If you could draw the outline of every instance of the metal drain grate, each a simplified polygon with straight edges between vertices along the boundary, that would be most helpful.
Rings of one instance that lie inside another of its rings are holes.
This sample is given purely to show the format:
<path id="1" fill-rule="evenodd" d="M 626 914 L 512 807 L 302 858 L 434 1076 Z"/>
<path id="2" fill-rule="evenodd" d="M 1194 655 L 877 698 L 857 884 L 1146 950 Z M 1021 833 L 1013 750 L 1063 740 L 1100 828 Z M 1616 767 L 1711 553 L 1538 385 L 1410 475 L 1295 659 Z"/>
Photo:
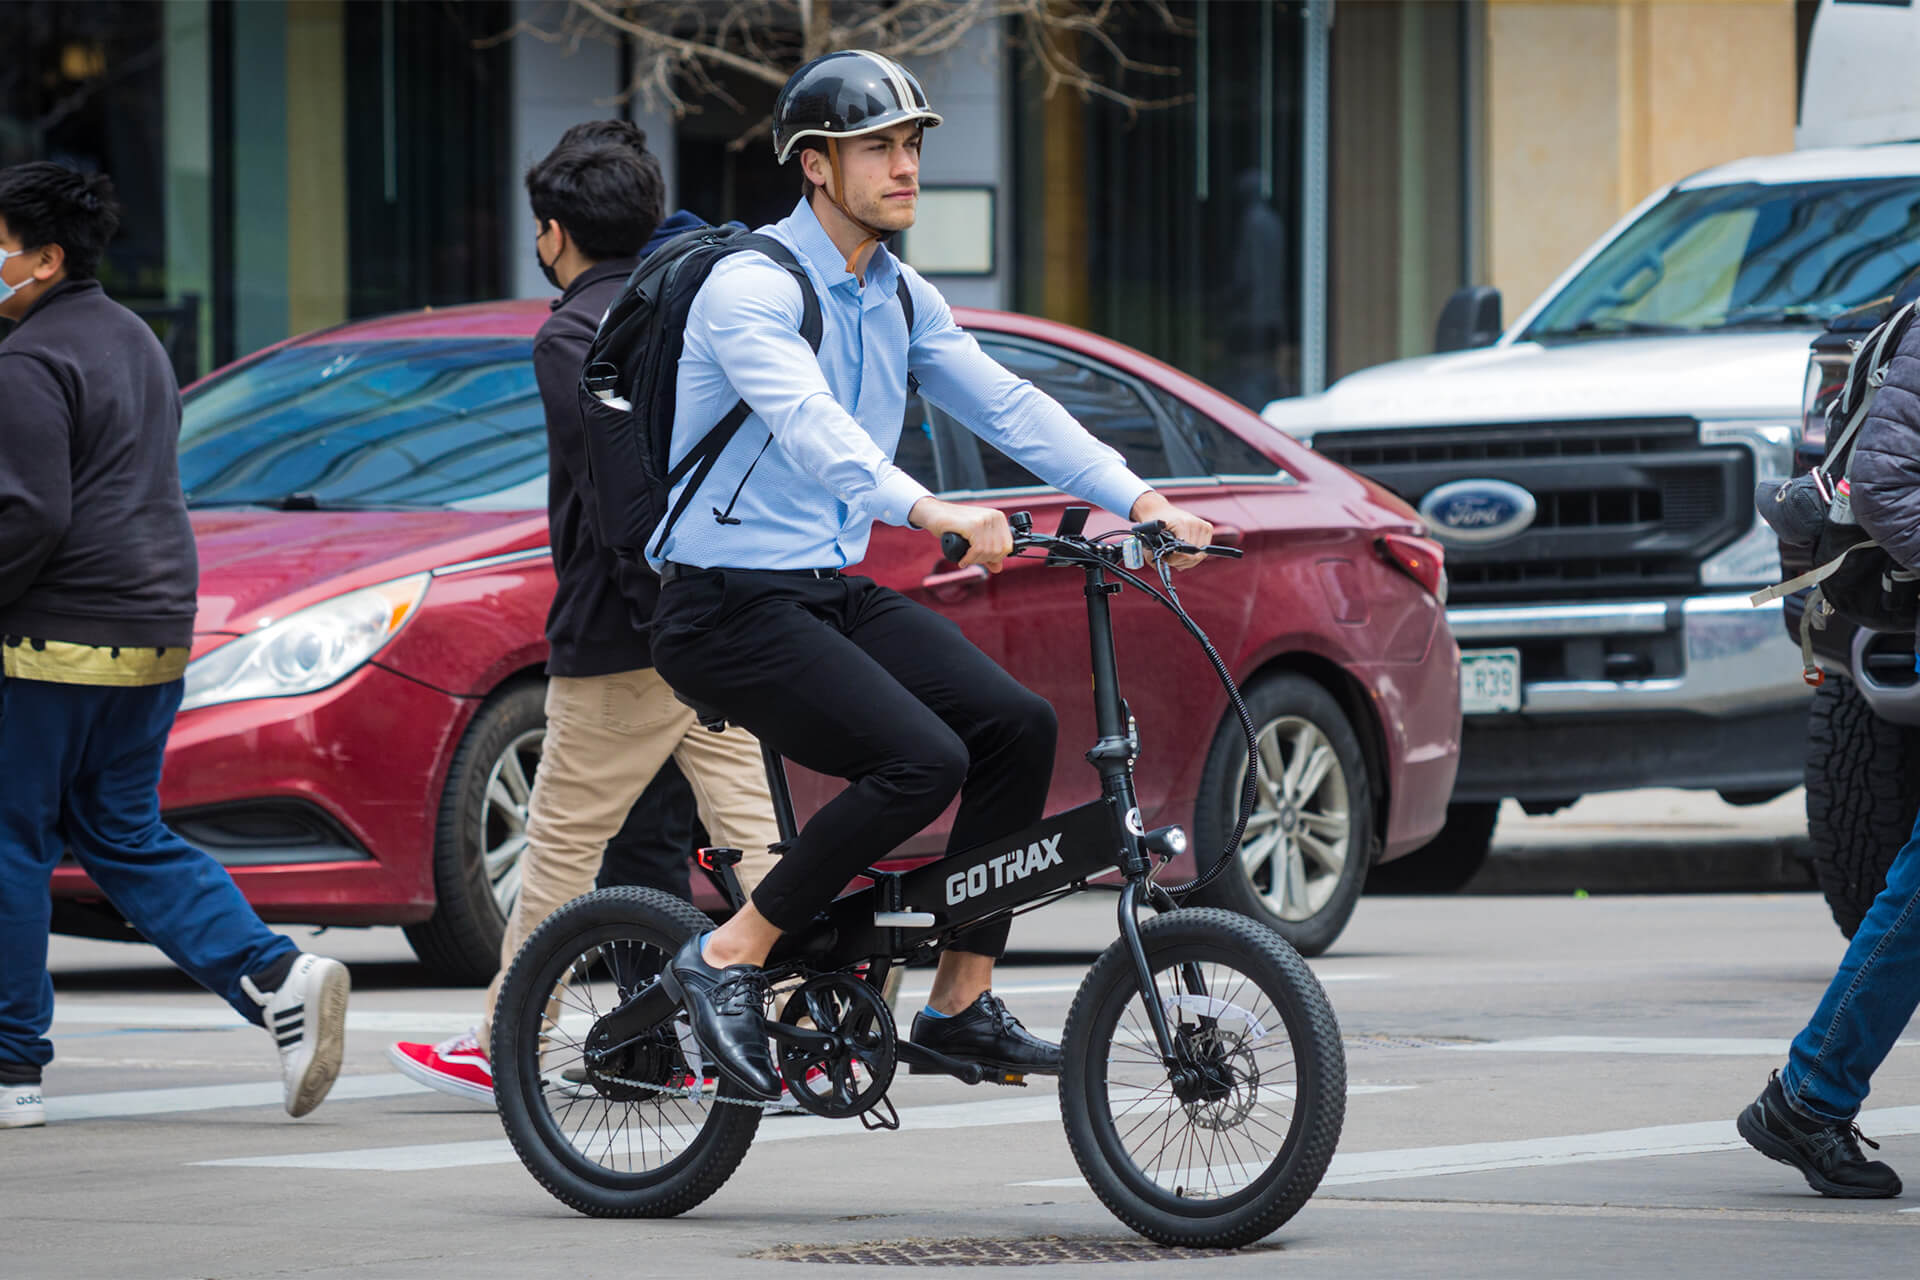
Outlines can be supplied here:
<path id="1" fill-rule="evenodd" d="M 1257 1245 L 1233 1251 L 1158 1246 L 1144 1241 L 1108 1241 L 1047 1237 L 1023 1240 L 968 1238 L 941 1240 L 916 1239 L 867 1242 L 844 1245 L 787 1245 L 746 1255 L 752 1259 L 827 1264 L 924 1267 L 1017 1266 L 1080 1263 L 1122 1263 L 1200 1261 L 1278 1250 L 1279 1245 Z"/>
<path id="2" fill-rule="evenodd" d="M 1470 1044 L 1485 1043 L 1482 1039 L 1470 1037 L 1426 1036 L 1406 1036 L 1377 1033 L 1345 1036 L 1343 1042 L 1346 1049 L 1379 1049 L 1386 1048 L 1409 1049 L 1448 1049 Z"/>

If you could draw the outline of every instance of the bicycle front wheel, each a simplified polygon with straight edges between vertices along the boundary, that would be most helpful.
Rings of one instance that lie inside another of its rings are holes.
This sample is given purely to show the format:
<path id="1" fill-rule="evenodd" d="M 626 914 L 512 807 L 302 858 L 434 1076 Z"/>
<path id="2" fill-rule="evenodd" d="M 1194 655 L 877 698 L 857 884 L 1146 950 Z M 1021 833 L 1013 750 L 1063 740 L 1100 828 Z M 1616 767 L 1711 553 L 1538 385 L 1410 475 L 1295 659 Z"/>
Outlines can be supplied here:
<path id="1" fill-rule="evenodd" d="M 1168 912 L 1140 928 L 1159 1003 L 1189 1071 L 1177 1081 L 1162 1060 L 1125 941 L 1111 945 L 1088 974 L 1075 999 L 1065 1030 L 1061 1106 L 1069 1145 L 1092 1190 L 1116 1217 L 1146 1238 L 1171 1246 L 1234 1248 L 1264 1237 L 1289 1220 L 1315 1191 L 1333 1156 L 1345 1118 L 1345 1064 L 1338 1024 L 1319 984 L 1293 947 L 1274 931 L 1240 914 L 1210 908 Z"/>
<path id="2" fill-rule="evenodd" d="M 692 905 L 654 890 L 621 886 L 597 891 L 572 901 L 538 927 L 515 957 L 497 1003 L 492 1040 L 496 1103 L 508 1137 L 525 1166 L 552 1195 L 582 1213 L 603 1217 L 658 1217 L 682 1214 L 711 1196 L 736 1169 L 756 1133 L 761 1113 L 757 1107 L 722 1102 L 701 1087 L 705 1071 L 683 1015 L 668 1020 L 603 1064 L 589 1064 L 583 1049 L 592 1025 L 654 979 L 683 941 L 710 926 Z"/>

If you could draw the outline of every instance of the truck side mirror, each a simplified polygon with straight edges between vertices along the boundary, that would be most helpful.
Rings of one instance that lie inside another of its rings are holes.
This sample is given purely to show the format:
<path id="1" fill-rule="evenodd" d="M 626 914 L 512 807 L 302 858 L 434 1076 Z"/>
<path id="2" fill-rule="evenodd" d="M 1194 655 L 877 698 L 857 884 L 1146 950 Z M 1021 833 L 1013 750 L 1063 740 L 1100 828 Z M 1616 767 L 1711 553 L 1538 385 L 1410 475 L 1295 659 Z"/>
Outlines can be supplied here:
<path id="1" fill-rule="evenodd" d="M 1434 345 L 1436 354 L 1491 345 L 1502 334 L 1502 298 L 1499 290 L 1486 286 L 1470 286 L 1456 291 L 1449 296 L 1440 313 Z"/>

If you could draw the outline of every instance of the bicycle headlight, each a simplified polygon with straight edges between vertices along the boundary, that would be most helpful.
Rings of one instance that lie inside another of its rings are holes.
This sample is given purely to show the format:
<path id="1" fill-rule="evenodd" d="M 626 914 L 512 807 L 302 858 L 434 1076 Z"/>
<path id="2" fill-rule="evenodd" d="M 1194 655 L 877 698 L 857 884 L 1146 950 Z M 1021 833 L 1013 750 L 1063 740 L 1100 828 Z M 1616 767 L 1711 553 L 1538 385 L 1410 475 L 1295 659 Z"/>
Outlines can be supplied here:
<path id="1" fill-rule="evenodd" d="M 249 699 L 292 696 L 319 691 L 341 680 L 371 659 L 413 617 L 431 579 L 423 573 L 356 591 L 308 607 L 221 646 L 188 664 L 181 710 Z"/>

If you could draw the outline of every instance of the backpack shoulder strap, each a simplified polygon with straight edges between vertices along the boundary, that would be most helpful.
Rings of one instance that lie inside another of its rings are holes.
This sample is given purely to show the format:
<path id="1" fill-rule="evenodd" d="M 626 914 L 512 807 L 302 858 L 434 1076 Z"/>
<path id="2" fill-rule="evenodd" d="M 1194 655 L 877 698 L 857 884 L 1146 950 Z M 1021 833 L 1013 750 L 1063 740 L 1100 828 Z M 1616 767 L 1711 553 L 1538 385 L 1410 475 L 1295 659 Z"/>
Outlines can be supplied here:
<path id="1" fill-rule="evenodd" d="M 897 295 L 900 302 L 910 340 L 915 321 L 915 311 L 911 291 L 904 273 L 897 276 Z"/>
<path id="2" fill-rule="evenodd" d="M 788 271 L 799 285 L 803 302 L 803 315 L 800 328 L 801 335 L 817 355 L 822 340 L 823 324 L 819 298 L 804 267 L 788 247 L 776 239 L 756 233 L 748 233 L 735 238 L 732 243 L 737 247 L 757 251 Z"/>

